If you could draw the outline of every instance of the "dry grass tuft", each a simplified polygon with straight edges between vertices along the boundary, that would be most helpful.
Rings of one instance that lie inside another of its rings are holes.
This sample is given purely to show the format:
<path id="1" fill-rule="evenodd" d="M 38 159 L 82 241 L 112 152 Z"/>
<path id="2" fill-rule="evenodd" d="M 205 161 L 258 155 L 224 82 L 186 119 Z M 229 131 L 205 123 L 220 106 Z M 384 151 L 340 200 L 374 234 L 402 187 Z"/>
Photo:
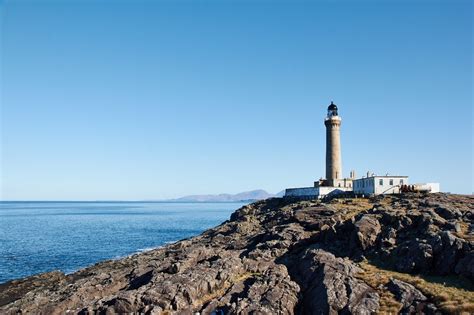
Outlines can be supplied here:
<path id="1" fill-rule="evenodd" d="M 347 220 L 351 218 L 364 211 L 370 210 L 373 206 L 371 202 L 367 199 L 363 198 L 348 198 L 344 199 L 334 199 L 339 202 L 331 202 L 330 207 L 337 211 L 341 213 L 343 220 Z"/>
<path id="2" fill-rule="evenodd" d="M 440 282 L 442 277 L 423 277 L 382 269 L 373 265 L 366 261 L 359 264 L 364 271 L 357 276 L 366 282 L 370 286 L 378 291 L 381 296 L 381 306 L 380 313 L 397 313 L 401 308 L 401 304 L 396 301 L 394 297 L 386 294 L 386 290 L 383 287 L 393 278 L 412 284 L 414 286 L 424 294 L 433 300 L 434 302 L 441 311 L 450 314 L 470 314 L 474 313 L 474 291 L 462 288 L 464 285 L 461 281 L 452 278 L 446 277 L 448 284 Z"/>
<path id="3" fill-rule="evenodd" d="M 364 272 L 358 274 L 358 277 L 365 282 L 379 293 L 380 297 L 380 305 L 379 314 L 398 314 L 401 309 L 403 305 L 397 301 L 394 295 L 389 291 L 383 288 L 390 280 L 390 276 L 385 273 L 376 272 L 370 267 L 374 267 L 364 262 L 361 266 Z"/>

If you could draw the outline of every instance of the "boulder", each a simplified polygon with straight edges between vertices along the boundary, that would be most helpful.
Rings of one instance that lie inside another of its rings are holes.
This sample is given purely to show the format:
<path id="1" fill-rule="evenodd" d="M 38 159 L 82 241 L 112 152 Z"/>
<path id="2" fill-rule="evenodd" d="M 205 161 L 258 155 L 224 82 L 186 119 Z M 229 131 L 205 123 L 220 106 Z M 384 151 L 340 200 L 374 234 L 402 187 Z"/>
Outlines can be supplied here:
<path id="1" fill-rule="evenodd" d="M 454 207 L 449 205 L 442 205 L 444 206 L 439 206 L 433 210 L 443 218 L 447 220 L 456 219 L 458 219 L 462 217 L 462 215 L 461 211 L 460 211 Z"/>
<path id="2" fill-rule="evenodd" d="M 420 305 L 423 309 L 425 303 L 424 302 L 428 300 L 423 294 L 412 285 L 402 281 L 395 279 L 391 279 L 389 283 L 386 286 L 389 291 L 393 293 L 397 300 L 401 302 L 403 306 L 401 312 L 404 313 L 414 313 L 420 311 Z"/>
<path id="3" fill-rule="evenodd" d="M 303 294 L 302 307 L 309 313 L 316 313 L 320 312 L 324 314 L 333 313 L 344 312 L 363 314 L 369 314 L 377 311 L 379 307 L 379 295 L 367 284 L 356 277 L 356 273 L 361 271 L 356 265 L 349 260 L 345 260 L 341 258 L 337 258 L 332 254 L 320 249 L 315 249 L 307 251 L 302 258 L 301 268 L 298 272 L 298 276 L 303 287 Z"/>
<path id="4" fill-rule="evenodd" d="M 391 256 L 391 260 L 395 262 L 394 264 L 397 271 L 408 273 L 421 272 L 428 272 L 431 270 L 433 262 L 433 250 L 430 244 L 425 243 L 413 240 L 411 240 L 403 243 L 396 247 L 396 249 L 392 252 Z"/>
<path id="5" fill-rule="evenodd" d="M 362 250 L 366 250 L 370 247 L 374 245 L 377 239 L 377 237 L 381 231 L 381 226 L 377 219 L 376 215 L 366 214 L 354 223 L 354 234 L 355 240 Z"/>
<path id="6" fill-rule="evenodd" d="M 432 271 L 432 273 L 439 275 L 446 275 L 454 273 L 454 269 L 458 263 L 459 259 L 465 255 L 467 251 L 467 247 L 464 246 L 465 241 L 455 236 L 448 231 L 444 231 L 440 233 L 440 238 L 436 244 L 434 254 L 434 265 Z"/>

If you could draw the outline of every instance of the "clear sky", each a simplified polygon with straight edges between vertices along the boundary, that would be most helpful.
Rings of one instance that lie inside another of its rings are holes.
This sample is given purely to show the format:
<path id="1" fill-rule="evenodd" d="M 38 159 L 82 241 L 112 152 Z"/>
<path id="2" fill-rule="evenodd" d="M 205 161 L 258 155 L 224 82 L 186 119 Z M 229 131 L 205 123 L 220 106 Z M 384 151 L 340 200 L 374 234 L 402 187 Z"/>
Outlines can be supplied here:
<path id="1" fill-rule="evenodd" d="M 346 176 L 354 168 L 359 176 L 368 172 L 409 175 L 412 182 L 440 182 L 443 191 L 466 193 L 473 192 L 473 72 L 472 25 L 473 7 L 471 1 L 218 1 L 1 1 L 1 198 L 5 200 L 132 200 L 170 198 L 188 194 L 235 192 L 261 188 L 275 193 L 287 187 L 309 186 L 325 172 L 325 132 L 323 120 L 331 99 L 338 105 L 342 121 L 343 170 Z"/>

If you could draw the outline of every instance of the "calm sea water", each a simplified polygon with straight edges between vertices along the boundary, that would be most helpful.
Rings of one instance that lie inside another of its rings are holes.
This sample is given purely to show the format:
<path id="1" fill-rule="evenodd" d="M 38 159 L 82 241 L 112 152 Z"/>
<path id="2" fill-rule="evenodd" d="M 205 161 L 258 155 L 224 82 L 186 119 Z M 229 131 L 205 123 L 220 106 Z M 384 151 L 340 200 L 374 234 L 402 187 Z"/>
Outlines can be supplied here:
<path id="1" fill-rule="evenodd" d="M 233 211 L 241 207 L 245 203 L 179 203 L 105 202 L 0 202 L 0 283 L 13 279 L 53 270 L 59 270 L 68 273 L 106 259 L 116 258 L 164 245 L 171 242 L 196 235 L 209 228 L 217 225 L 228 219 Z"/>

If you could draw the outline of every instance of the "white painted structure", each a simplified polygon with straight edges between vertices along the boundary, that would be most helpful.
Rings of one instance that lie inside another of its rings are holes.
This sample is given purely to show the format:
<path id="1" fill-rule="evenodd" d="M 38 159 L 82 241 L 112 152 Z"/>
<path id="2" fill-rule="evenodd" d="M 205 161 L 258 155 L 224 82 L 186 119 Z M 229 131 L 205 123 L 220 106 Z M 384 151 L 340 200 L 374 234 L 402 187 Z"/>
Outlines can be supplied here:
<path id="1" fill-rule="evenodd" d="M 440 192 L 440 184 L 438 183 L 425 183 L 421 184 L 414 184 L 413 186 L 413 190 L 416 191 L 433 193 L 437 193 Z"/>
<path id="2" fill-rule="evenodd" d="M 319 194 L 318 188 L 314 187 L 303 187 L 299 188 L 289 188 L 285 190 L 285 197 L 294 197 L 292 198 L 298 197 L 310 199 L 314 199 L 318 197 L 318 192 Z"/>
<path id="3" fill-rule="evenodd" d="M 353 190 L 355 194 L 360 195 L 370 195 L 389 194 L 400 193 L 400 189 L 402 185 L 409 185 L 408 176 L 389 176 L 391 175 L 381 176 L 373 175 L 371 176 L 353 180 Z"/>
<path id="4" fill-rule="evenodd" d="M 440 183 L 427 183 L 423 185 L 428 185 L 426 186 L 430 187 L 430 191 L 428 192 L 433 193 L 439 193 L 440 191 Z"/>
<path id="5" fill-rule="evenodd" d="M 293 188 L 289 188 L 285 190 L 285 197 L 301 198 L 306 199 L 320 199 L 326 196 L 331 196 L 347 192 L 351 192 L 353 188 L 343 187 L 320 186 L 318 187 L 311 187 Z"/>

